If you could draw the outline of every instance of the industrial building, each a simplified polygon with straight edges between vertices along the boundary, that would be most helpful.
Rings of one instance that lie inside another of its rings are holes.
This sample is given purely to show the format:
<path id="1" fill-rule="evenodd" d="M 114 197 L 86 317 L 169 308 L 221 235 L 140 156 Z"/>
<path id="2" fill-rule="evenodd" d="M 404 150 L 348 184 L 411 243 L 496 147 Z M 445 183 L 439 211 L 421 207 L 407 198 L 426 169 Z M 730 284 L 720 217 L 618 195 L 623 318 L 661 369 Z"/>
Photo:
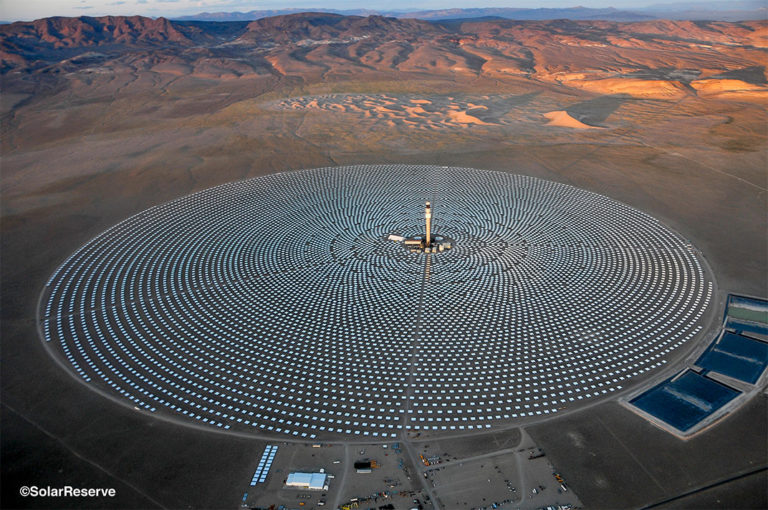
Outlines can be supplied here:
<path id="1" fill-rule="evenodd" d="M 299 489 L 326 491 L 329 489 L 329 478 L 327 474 L 323 472 L 293 472 L 288 475 L 285 485 L 287 487 Z"/>

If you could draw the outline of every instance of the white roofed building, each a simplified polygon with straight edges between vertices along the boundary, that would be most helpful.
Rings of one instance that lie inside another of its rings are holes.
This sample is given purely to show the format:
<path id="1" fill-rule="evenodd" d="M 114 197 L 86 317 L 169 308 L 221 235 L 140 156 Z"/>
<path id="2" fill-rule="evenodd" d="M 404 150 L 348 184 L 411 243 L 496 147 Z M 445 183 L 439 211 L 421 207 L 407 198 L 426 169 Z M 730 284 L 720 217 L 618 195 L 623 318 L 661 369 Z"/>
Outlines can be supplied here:
<path id="1" fill-rule="evenodd" d="M 286 487 L 314 490 L 328 490 L 328 475 L 325 473 L 317 473 L 295 472 L 289 474 L 285 483 Z"/>

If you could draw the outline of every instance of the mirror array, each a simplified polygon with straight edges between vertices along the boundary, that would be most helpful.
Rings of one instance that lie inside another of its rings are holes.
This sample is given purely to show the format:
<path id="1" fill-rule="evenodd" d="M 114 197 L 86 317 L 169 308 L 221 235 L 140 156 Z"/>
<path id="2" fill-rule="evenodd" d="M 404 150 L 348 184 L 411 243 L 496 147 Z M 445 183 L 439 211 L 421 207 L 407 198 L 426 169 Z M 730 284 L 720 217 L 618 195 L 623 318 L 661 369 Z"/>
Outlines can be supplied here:
<path id="1" fill-rule="evenodd" d="M 225 429 L 280 433 L 303 438 L 339 435 L 389 439 L 404 429 L 458 434 L 570 409 L 612 392 L 666 362 L 675 350 L 698 334 L 712 295 L 712 282 L 689 243 L 650 216 L 601 195 L 565 185 L 523 176 L 464 168 L 396 165 L 366 165 L 282 173 L 219 186 L 143 211 L 96 237 L 68 258 L 49 279 L 41 300 L 40 321 L 44 338 L 82 380 L 139 408 Z M 425 199 L 433 202 L 433 233 L 454 239 L 453 250 L 435 254 L 411 253 L 387 236 L 423 233 Z"/>

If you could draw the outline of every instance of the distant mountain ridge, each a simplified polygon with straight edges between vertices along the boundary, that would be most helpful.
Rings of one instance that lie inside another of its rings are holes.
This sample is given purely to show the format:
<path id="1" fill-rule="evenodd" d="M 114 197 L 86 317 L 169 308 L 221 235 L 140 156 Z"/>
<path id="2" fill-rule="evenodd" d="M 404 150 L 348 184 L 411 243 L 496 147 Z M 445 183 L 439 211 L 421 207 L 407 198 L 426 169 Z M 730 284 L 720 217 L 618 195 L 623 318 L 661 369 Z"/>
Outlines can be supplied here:
<path id="1" fill-rule="evenodd" d="M 330 9 L 313 9 L 287 8 L 283 9 L 254 10 L 246 12 L 205 12 L 193 15 L 174 17 L 173 20 L 186 21 L 217 21 L 221 22 L 236 21 L 254 21 L 260 19 L 271 17 L 305 13 L 310 12 L 318 12 L 348 16 L 390 15 L 383 11 L 379 11 L 363 9 L 342 10 Z"/>
<path id="2" fill-rule="evenodd" d="M 716 2 L 706 1 L 689 1 L 669 3 L 652 4 L 642 8 L 632 9 L 635 11 L 676 12 L 674 11 L 728 11 L 737 10 L 744 11 L 766 9 L 766 4 L 764 0 L 729 0 L 726 2 L 718 1 Z"/>
<path id="3" fill-rule="evenodd" d="M 223 43 L 239 43 L 290 44 L 308 40 L 334 42 L 360 37 L 391 38 L 409 39 L 416 35 L 444 33 L 445 29 L 433 23 L 415 19 L 401 19 L 379 16 L 344 16 L 339 14 L 303 12 L 296 14 L 274 16 L 249 22 L 212 22 L 131 16 L 81 17 L 53 17 L 32 21 L 0 25 L 0 50 L 6 54 L 31 55 L 49 50 L 61 50 L 99 46 L 159 48 L 177 46 L 206 45 L 213 46 Z"/>
<path id="4" fill-rule="evenodd" d="M 684 2 L 672 4 L 657 4 L 637 9 L 591 8 L 579 6 L 566 8 L 509 8 L 499 7 L 477 8 L 458 8 L 410 11 L 381 11 L 366 9 L 338 10 L 332 9 L 308 9 L 312 11 L 352 16 L 362 16 L 377 15 L 399 18 L 413 18 L 434 21 L 481 18 L 498 18 L 522 20 L 543 20 L 562 19 L 581 20 L 638 21 L 657 19 L 733 21 L 750 20 L 760 20 L 768 18 L 768 8 L 763 0 L 738 0 L 726 2 Z M 268 17 L 306 12 L 307 9 L 290 8 L 292 9 L 254 10 L 247 12 L 207 12 L 174 18 L 179 20 L 198 21 L 252 21 Z"/>
<path id="5" fill-rule="evenodd" d="M 568 19 L 579 20 L 602 19 L 616 21 L 637 21 L 656 18 L 654 16 L 609 8 L 598 9 L 581 7 L 559 9 L 547 8 L 460 8 L 414 11 L 380 11 L 364 9 L 352 10 L 314 9 L 314 11 L 351 16 L 361 16 L 378 15 L 403 19 L 407 18 L 434 21 L 457 19 L 490 18 L 497 18 L 527 20 Z M 178 17 L 173 19 L 192 21 L 250 21 L 280 15 L 292 14 L 307 11 L 299 9 L 283 9 L 281 10 L 255 10 L 247 12 L 206 12 L 194 15 Z"/>
<path id="6" fill-rule="evenodd" d="M 138 16 L 110 16 L 95 18 L 85 16 L 76 18 L 62 17 L 45 18 L 26 23 L 16 23 L 5 25 L 4 29 L 10 32 L 11 27 L 15 28 L 13 32 L 18 42 L 29 41 L 37 41 L 58 48 L 98 45 L 108 43 L 131 44 L 142 42 L 172 42 L 181 43 L 192 42 L 178 29 L 176 24 L 164 18 L 155 19 Z"/>
<path id="7" fill-rule="evenodd" d="M 578 6 L 569 8 L 476 8 L 433 10 L 404 13 L 397 16 L 403 18 L 415 18 L 429 20 L 465 19 L 493 17 L 506 19 L 529 20 L 547 20 L 556 19 L 589 20 L 597 19 L 612 21 L 637 21 L 655 19 L 651 16 L 612 8 L 590 8 Z"/>

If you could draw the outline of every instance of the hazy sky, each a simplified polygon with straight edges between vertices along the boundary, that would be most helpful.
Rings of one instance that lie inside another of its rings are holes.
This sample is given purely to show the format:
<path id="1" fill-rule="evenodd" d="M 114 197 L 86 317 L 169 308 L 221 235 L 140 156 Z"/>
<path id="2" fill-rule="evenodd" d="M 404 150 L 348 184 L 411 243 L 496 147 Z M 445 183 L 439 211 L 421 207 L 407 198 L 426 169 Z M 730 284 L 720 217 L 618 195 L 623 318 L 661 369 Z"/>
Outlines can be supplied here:
<path id="1" fill-rule="evenodd" d="M 52 16 L 100 16 L 110 14 L 116 15 L 177 16 L 202 12 L 233 11 L 245 11 L 267 9 L 300 8 L 316 8 L 353 9 L 366 8 L 384 10 L 407 10 L 464 7 L 572 7 L 578 5 L 589 7 L 614 7 L 618 8 L 641 7 L 651 4 L 673 3 L 681 0 L 492 0 L 351 0 L 273 0 L 255 1 L 233 0 L 0 0 L 0 20 L 10 21 L 29 20 Z"/>

